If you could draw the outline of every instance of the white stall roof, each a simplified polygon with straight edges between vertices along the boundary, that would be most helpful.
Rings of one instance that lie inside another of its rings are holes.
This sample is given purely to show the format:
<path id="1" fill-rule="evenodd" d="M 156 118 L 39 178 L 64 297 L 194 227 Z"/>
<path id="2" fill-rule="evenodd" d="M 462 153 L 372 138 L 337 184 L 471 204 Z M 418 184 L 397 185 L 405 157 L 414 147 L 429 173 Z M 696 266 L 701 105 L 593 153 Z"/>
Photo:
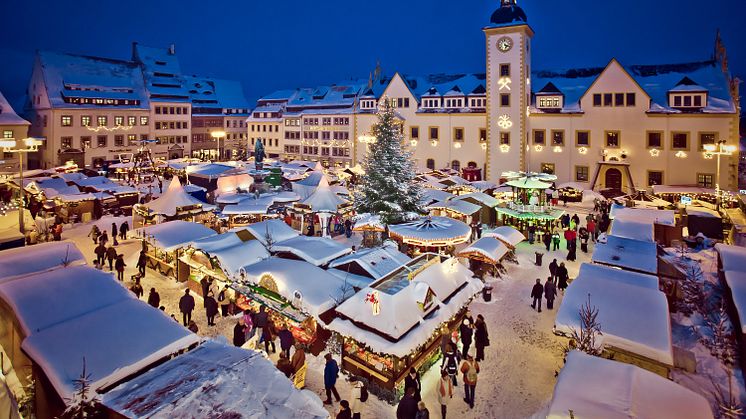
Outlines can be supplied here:
<path id="1" fill-rule="evenodd" d="M 607 236 L 606 243 L 596 243 L 592 258 L 592 262 L 614 266 L 650 274 L 657 274 L 657 246 L 655 243 L 612 236 Z"/>
<path id="2" fill-rule="evenodd" d="M 654 228 L 653 224 L 649 222 L 626 218 L 615 218 L 611 224 L 609 234 L 618 237 L 625 238 L 647 242 L 655 242 L 654 237 Z"/>
<path id="3" fill-rule="evenodd" d="M 687 206 L 686 211 L 687 215 L 708 218 L 722 218 L 719 212 L 712 209 L 701 206 Z"/>
<path id="4" fill-rule="evenodd" d="M 477 253 L 485 258 L 493 261 L 496 263 L 500 261 L 510 250 L 503 242 L 495 237 L 483 237 L 478 240 L 466 248 L 458 252 L 459 257 L 465 256 L 470 253 Z"/>
<path id="5" fill-rule="evenodd" d="M 433 210 L 434 209 L 445 209 L 453 211 L 463 215 L 471 215 L 477 213 L 481 208 L 477 205 L 467 201 L 463 200 L 453 199 L 443 201 L 439 201 L 431 204 L 427 206 L 427 209 Z"/>
<path id="6" fill-rule="evenodd" d="M 290 253 L 314 265 L 319 266 L 324 265 L 337 258 L 346 255 L 353 250 L 349 247 L 341 244 L 329 238 L 301 236 L 297 236 L 290 239 L 275 243 L 272 247 L 272 252 L 285 252 Z"/>
<path id="7" fill-rule="evenodd" d="M 495 237 L 499 239 L 511 247 L 515 247 L 519 243 L 527 239 L 521 232 L 514 228 L 510 226 L 500 226 L 492 230 L 484 233 L 484 236 L 489 237 Z"/>
<path id="8" fill-rule="evenodd" d="M 302 200 L 302 204 L 309 206 L 313 212 L 329 212 L 333 213 L 337 212 L 339 206 L 349 201 L 340 197 L 331 188 L 326 176 L 323 174 L 314 192 L 306 198 Z"/>
<path id="9" fill-rule="evenodd" d="M 633 220 L 634 221 L 653 224 L 658 224 L 671 226 L 675 226 L 675 212 L 672 210 L 662 210 L 647 208 L 628 208 L 614 204 L 612 206 L 610 214 L 610 218 L 615 219 Z"/>
<path id="10" fill-rule="evenodd" d="M 246 281 L 257 284 L 267 275 L 273 279 L 279 295 L 290 301 L 295 301 L 299 304 L 302 311 L 318 319 L 321 314 L 335 307 L 338 301 L 342 301 L 351 296 L 353 292 L 352 288 L 341 279 L 324 270 L 304 261 L 272 257 L 241 268 L 245 275 Z M 301 296 L 299 301 L 295 297 L 296 290 Z"/>
<path id="11" fill-rule="evenodd" d="M 249 231 L 253 237 L 264 245 L 267 246 L 267 235 L 269 235 L 274 243 L 285 241 L 300 235 L 300 233 L 289 226 L 282 220 L 272 219 L 256 223 L 243 227 L 245 229 Z"/>
<path id="12" fill-rule="evenodd" d="M 69 266 L 38 273 L 0 284 L 0 296 L 13 310 L 25 334 L 30 335 L 54 325 L 113 304 L 134 298 L 133 294 L 113 280 L 112 274 L 86 266 Z"/>
<path id="13" fill-rule="evenodd" d="M 7 281 L 13 277 L 43 271 L 62 266 L 66 260 L 68 264 L 73 266 L 86 264 L 85 258 L 76 245 L 71 242 L 61 241 L 63 242 L 53 242 L 43 243 L 27 247 L 22 247 L 6 250 L 0 252 L 0 283 Z"/>
<path id="14" fill-rule="evenodd" d="M 256 240 L 251 239 L 249 235 L 244 233 L 239 229 L 238 231 L 231 231 L 191 242 L 190 246 L 217 258 L 224 273 L 228 276 L 238 275 L 242 267 L 257 262 L 270 256 L 263 244 Z"/>
<path id="15" fill-rule="evenodd" d="M 180 220 L 176 220 L 141 228 L 136 230 L 137 237 L 147 236 L 147 241 L 151 243 L 165 251 L 171 251 L 177 248 L 185 246 L 191 242 L 211 236 L 216 235 L 216 232 L 203 224 Z"/>
<path id="16" fill-rule="evenodd" d="M 498 200 L 492 196 L 486 194 L 482 192 L 475 192 L 466 194 L 459 195 L 452 199 L 459 200 L 464 200 L 469 199 L 480 202 L 483 205 L 490 207 L 494 207 L 498 205 Z"/>
<path id="17" fill-rule="evenodd" d="M 551 419 L 570 418 L 570 411 L 578 418 L 597 418 L 618 419 L 641 418 L 674 419 L 712 419 L 713 415 L 709 404 L 705 398 L 674 382 L 635 366 L 588 355 L 578 351 L 573 351 L 568 354 L 566 362 L 559 374 L 547 417 Z"/>
<path id="18" fill-rule="evenodd" d="M 26 338 L 22 344 L 22 348 L 36 364 L 40 366 L 60 396 L 66 399 L 71 398 L 76 390 L 74 380 L 79 379 L 85 358 L 86 372 L 90 374 L 92 390 L 97 390 L 117 382 L 148 367 L 154 363 L 199 341 L 199 337 L 186 329 L 158 310 L 134 298 L 130 298 L 51 326 Z"/>
<path id="19" fill-rule="evenodd" d="M 400 252 L 393 246 L 383 246 L 374 248 L 364 248 L 346 256 L 336 259 L 329 264 L 329 268 L 334 268 L 353 263 L 358 265 L 369 274 L 372 279 L 378 279 L 405 264 L 411 260 L 408 256 Z"/>
<path id="20" fill-rule="evenodd" d="M 586 268 L 568 287 L 555 320 L 555 331 L 568 335 L 574 330 L 580 330 L 581 324 L 579 313 L 580 307 L 587 303 L 590 293 L 591 305 L 598 309 L 598 318 L 602 334 L 597 341 L 601 346 L 610 345 L 668 365 L 673 365 L 673 355 L 670 320 L 667 301 L 665 295 L 657 289 L 651 289 L 649 285 L 653 280 L 629 277 L 621 270 L 599 273 L 597 268 Z M 633 285 L 639 281 L 641 285 Z"/>
<path id="21" fill-rule="evenodd" d="M 426 188 L 422 190 L 420 197 L 420 202 L 426 205 L 438 201 L 444 201 L 454 197 L 455 195 L 445 191 L 437 189 Z"/>
<path id="22" fill-rule="evenodd" d="M 733 303 L 739 317 L 742 333 L 746 333 L 746 248 L 718 243 L 714 247 L 719 254 L 724 273 L 725 280 L 731 292 Z"/>
<path id="23" fill-rule="evenodd" d="M 225 417 L 238 415 L 243 418 L 264 418 L 273 419 L 296 418 L 327 418 L 328 414 L 317 397 L 293 387 L 292 383 L 269 361 L 256 352 L 234 347 L 220 341 L 208 341 L 192 351 L 177 357 L 109 391 L 103 398 L 103 404 L 112 409 L 129 417 L 173 418 L 182 417 Z"/>
<path id="24" fill-rule="evenodd" d="M 197 199 L 187 193 L 181 185 L 178 177 L 174 176 L 172 180 L 164 194 L 158 198 L 144 205 L 147 208 L 154 214 L 169 216 L 173 216 L 177 213 L 179 208 L 196 205 L 200 205 L 204 211 L 208 211 L 214 209 L 215 207 Z"/>

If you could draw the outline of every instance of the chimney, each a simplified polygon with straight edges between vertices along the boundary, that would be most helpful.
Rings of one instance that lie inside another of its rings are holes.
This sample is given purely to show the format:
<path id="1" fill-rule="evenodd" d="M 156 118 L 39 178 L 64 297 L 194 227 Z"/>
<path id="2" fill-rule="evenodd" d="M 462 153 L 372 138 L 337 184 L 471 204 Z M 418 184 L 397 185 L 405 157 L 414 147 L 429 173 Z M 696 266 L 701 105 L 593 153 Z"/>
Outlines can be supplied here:
<path id="1" fill-rule="evenodd" d="M 169 47 L 169 55 L 175 55 L 175 44 L 171 43 Z"/>

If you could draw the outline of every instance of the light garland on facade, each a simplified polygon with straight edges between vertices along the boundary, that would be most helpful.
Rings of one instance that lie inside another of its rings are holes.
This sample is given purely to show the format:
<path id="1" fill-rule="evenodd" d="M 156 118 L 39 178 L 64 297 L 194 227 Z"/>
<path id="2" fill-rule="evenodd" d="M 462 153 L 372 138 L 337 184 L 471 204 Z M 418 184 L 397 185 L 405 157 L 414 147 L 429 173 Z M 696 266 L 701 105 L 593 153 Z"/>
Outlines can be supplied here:
<path id="1" fill-rule="evenodd" d="M 418 145 L 418 140 L 413 139 L 413 140 L 410 141 L 410 146 L 415 147 Z"/>
<path id="2" fill-rule="evenodd" d="M 557 153 L 561 153 L 563 150 L 561 146 L 556 146 L 553 148 L 553 152 Z"/>
<path id="3" fill-rule="evenodd" d="M 346 147 L 350 147 L 350 140 L 320 140 L 316 139 L 312 140 L 301 139 L 301 145 L 306 146 L 317 146 Z M 374 136 L 373 141 L 367 142 L 369 141 L 360 141 L 367 144 L 375 142 L 375 137 Z"/>
<path id="4" fill-rule="evenodd" d="M 479 145 L 481 145 L 482 150 L 486 150 L 487 149 L 487 145 L 486 142 L 483 142 Z"/>
<path id="5" fill-rule="evenodd" d="M 358 137 L 358 141 L 365 144 L 370 144 L 374 142 L 375 142 L 376 138 L 374 136 L 368 135 L 361 135 Z M 302 142 L 307 140 L 301 140 Z"/>
<path id="6" fill-rule="evenodd" d="M 462 146 L 461 142 L 454 142 L 454 148 L 456 149 L 460 149 Z"/>
<path id="7" fill-rule="evenodd" d="M 430 143 L 432 147 L 436 147 L 438 144 L 438 140 L 431 140 Z"/>
<path id="8" fill-rule="evenodd" d="M 675 157 L 682 158 L 686 158 L 688 154 L 683 151 L 678 151 L 675 155 Z"/>
<path id="9" fill-rule="evenodd" d="M 536 152 L 541 152 L 543 150 L 543 146 L 541 145 L 535 145 L 534 148 Z"/>
<path id="10" fill-rule="evenodd" d="M 513 123 L 510 119 L 509 115 L 505 114 L 499 116 L 498 121 L 498 126 L 503 129 L 508 129 L 512 127 Z"/>
<path id="11" fill-rule="evenodd" d="M 127 131 L 133 128 L 135 126 L 130 125 L 124 126 L 126 125 L 117 125 L 117 126 L 113 128 L 109 128 L 105 126 L 100 126 L 96 127 L 86 126 L 86 127 L 89 131 L 96 132 L 104 131 L 108 132 L 112 132 L 120 130 Z"/>
<path id="12" fill-rule="evenodd" d="M 659 156 L 660 152 L 660 150 L 655 148 L 653 150 L 652 148 L 649 152 L 652 157 L 656 157 Z"/>
<path id="13" fill-rule="evenodd" d="M 707 152 L 705 152 L 703 156 L 704 156 L 705 159 L 713 159 L 714 157 L 715 156 L 711 153 Z"/>
<path id="14" fill-rule="evenodd" d="M 500 144 L 500 150 L 502 153 L 506 153 L 509 152 L 510 148 L 510 146 L 506 144 L 502 144 L 501 146 Z"/>
<path id="15" fill-rule="evenodd" d="M 505 76 L 498 79 L 499 90 L 511 90 L 510 85 L 512 81 L 509 77 Z"/>
<path id="16" fill-rule="evenodd" d="M 584 155 L 587 154 L 588 150 L 586 147 L 580 147 L 578 150 L 579 153 Z"/>

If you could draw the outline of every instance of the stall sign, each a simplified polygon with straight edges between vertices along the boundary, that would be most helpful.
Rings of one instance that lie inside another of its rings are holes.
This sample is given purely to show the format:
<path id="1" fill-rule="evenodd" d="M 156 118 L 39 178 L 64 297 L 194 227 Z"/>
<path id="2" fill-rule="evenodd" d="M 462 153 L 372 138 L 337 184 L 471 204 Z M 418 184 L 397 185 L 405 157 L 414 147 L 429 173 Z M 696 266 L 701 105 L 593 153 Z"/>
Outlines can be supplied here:
<path id="1" fill-rule="evenodd" d="M 692 197 L 688 196 L 681 196 L 681 197 L 680 201 L 682 205 L 691 205 L 692 203 Z"/>
<path id="2" fill-rule="evenodd" d="M 372 308 L 373 315 L 379 315 L 380 313 L 380 298 L 378 290 L 374 290 L 372 291 L 366 295 L 365 302 L 369 302 L 371 304 Z"/>

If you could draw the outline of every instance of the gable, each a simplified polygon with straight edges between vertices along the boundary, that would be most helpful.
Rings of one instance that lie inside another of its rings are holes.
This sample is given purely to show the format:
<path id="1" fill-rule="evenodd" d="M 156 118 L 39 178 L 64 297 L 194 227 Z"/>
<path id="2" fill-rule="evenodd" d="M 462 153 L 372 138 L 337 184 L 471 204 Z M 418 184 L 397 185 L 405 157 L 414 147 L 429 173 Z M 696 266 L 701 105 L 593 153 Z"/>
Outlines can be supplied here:
<path id="1" fill-rule="evenodd" d="M 650 103 L 650 96 L 638 83 L 620 64 L 616 59 L 612 59 L 580 98 L 581 107 L 585 109 L 588 107 L 584 105 L 587 99 L 592 106 L 591 98 L 593 93 L 615 93 L 634 92 L 642 96 L 637 98 L 637 105 Z"/>
<path id="2" fill-rule="evenodd" d="M 398 72 L 397 72 L 390 80 L 382 95 L 387 97 L 400 98 L 408 97 L 417 102 L 417 99 L 407 84 Z"/>

